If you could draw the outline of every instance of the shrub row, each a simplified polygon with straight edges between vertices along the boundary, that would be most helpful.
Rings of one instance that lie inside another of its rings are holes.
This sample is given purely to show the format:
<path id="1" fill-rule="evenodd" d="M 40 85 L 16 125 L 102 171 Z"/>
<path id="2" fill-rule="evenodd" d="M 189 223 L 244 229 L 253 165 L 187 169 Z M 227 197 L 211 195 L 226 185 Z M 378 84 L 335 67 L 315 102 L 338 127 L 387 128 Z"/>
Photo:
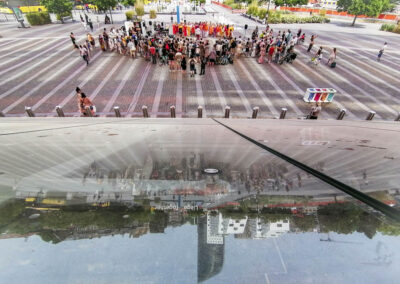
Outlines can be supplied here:
<path id="1" fill-rule="evenodd" d="M 274 24 L 281 23 L 286 23 L 290 24 L 295 23 L 327 23 L 331 21 L 327 18 L 319 16 L 301 17 L 300 17 L 293 15 L 286 15 L 279 18 L 276 18 L 272 17 L 268 19 L 268 23 Z"/>
<path id="2" fill-rule="evenodd" d="M 381 28 L 380 29 L 380 30 L 385 31 L 391 32 L 398 33 L 400 34 L 400 24 L 397 25 L 393 24 L 382 24 Z"/>
<path id="3" fill-rule="evenodd" d="M 62 18 L 65 17 L 71 16 L 72 18 L 72 13 L 70 12 L 63 12 L 65 13 L 57 14 L 56 13 L 56 17 L 58 21 L 61 21 Z"/>
<path id="4" fill-rule="evenodd" d="M 320 15 L 318 16 L 300 17 L 293 14 L 290 14 L 286 12 L 278 11 L 268 11 L 268 23 L 274 24 L 281 23 L 326 23 L 330 21 L 329 19 L 325 17 Z M 262 8 L 260 9 L 255 6 L 250 6 L 246 13 L 253 16 L 257 17 L 262 20 L 266 18 L 267 10 Z"/>
<path id="5" fill-rule="evenodd" d="M 50 24 L 51 22 L 50 16 L 48 12 L 32 12 L 34 13 L 30 13 L 26 14 L 27 19 L 30 25 L 34 26 L 35 25 L 39 25 Z"/>
<path id="6" fill-rule="evenodd" d="M 233 9 L 244 9 L 245 6 L 241 3 L 235 3 L 234 0 L 226 0 L 222 3 L 224 4 L 231 7 Z"/>

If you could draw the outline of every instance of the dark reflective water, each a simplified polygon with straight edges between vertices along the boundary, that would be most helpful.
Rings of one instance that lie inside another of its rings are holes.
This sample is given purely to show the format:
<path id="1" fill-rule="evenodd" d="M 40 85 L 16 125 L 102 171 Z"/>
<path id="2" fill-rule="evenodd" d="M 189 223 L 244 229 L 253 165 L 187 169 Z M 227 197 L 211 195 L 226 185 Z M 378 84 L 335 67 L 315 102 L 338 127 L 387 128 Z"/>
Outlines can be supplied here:
<path id="1" fill-rule="evenodd" d="M 400 227 L 372 215 L 351 202 L 315 202 L 291 204 L 292 200 L 284 196 L 274 196 L 280 203 L 258 197 L 206 212 L 199 207 L 188 209 L 181 208 L 178 201 L 167 210 L 159 210 L 154 206 L 120 200 L 96 202 L 77 203 L 77 198 L 67 199 L 58 193 L 57 197 L 50 194 L 46 197 L 12 199 L 3 203 L 0 209 L 0 220 L 1 278 L 4 283 L 32 281 L 36 283 L 80 283 L 98 281 L 108 283 L 187 283 L 202 282 L 217 283 L 226 282 L 241 283 L 245 281 L 274 283 L 278 282 L 309 283 L 346 283 L 353 281 L 360 283 L 392 282 L 397 276 L 397 269 L 400 263 L 398 252 L 400 248 Z"/>
<path id="2" fill-rule="evenodd" d="M 0 130 L 0 278 L 2 283 L 242 283 L 395 283 L 400 265 L 400 227 L 392 221 L 344 193 L 209 121 L 190 123 L 164 121 L 160 122 L 137 120 L 118 122 L 114 121 L 89 125 L 56 123 L 45 128 L 70 127 L 50 130 L 40 129 L 40 125 L 27 123 L 25 131 L 18 134 L 7 133 L 15 124 Z M 398 209 L 399 193 L 394 175 L 379 187 L 379 177 L 369 183 L 354 176 L 365 160 L 347 163 L 348 156 L 342 156 L 343 163 L 334 168 L 329 158 L 340 159 L 338 152 L 330 152 L 324 159 L 320 148 L 317 156 L 309 155 L 300 147 L 286 145 L 291 156 L 301 158 L 320 171 L 332 173 L 356 185 L 358 189 L 391 206 Z M 286 150 L 284 142 L 280 145 L 274 137 L 262 137 L 264 142 L 272 141 L 280 151 Z M 214 169 L 219 172 L 210 174 L 206 169 Z M 379 168 L 377 162 L 368 169 Z"/>

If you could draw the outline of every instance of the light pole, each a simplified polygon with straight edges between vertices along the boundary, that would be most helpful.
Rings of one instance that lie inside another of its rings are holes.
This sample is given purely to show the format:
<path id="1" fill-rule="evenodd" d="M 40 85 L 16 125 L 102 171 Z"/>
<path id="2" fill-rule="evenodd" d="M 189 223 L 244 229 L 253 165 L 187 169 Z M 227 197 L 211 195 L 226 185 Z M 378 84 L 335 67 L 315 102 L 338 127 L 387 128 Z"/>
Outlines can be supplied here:
<path id="1" fill-rule="evenodd" d="M 269 0 L 267 8 L 266 20 L 266 24 L 268 24 L 269 12 L 271 1 L 272 0 Z"/>

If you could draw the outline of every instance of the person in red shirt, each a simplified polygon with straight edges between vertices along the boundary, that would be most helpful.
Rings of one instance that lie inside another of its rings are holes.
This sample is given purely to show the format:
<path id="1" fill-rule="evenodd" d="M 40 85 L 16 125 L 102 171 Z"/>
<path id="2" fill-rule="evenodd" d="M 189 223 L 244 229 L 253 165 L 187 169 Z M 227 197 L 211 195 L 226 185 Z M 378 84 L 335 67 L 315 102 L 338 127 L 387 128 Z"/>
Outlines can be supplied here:
<path id="1" fill-rule="evenodd" d="M 275 51 L 275 46 L 273 45 L 269 48 L 268 55 L 268 63 L 271 63 L 273 55 Z"/>
<path id="2" fill-rule="evenodd" d="M 152 59 L 152 63 L 154 64 L 158 63 L 156 61 L 156 49 L 154 45 L 153 44 L 150 48 L 150 52 Z"/>

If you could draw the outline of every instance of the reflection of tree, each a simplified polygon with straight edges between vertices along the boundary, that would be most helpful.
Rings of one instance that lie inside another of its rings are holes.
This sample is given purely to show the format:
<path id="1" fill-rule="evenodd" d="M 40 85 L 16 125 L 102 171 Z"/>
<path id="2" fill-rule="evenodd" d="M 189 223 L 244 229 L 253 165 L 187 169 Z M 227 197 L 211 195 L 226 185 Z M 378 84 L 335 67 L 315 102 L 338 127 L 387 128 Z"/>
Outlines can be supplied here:
<path id="1" fill-rule="evenodd" d="M 135 228 L 142 227 L 147 224 L 156 231 L 163 231 L 167 224 L 168 216 L 166 212 L 158 211 L 154 213 L 141 207 L 112 206 L 108 208 L 89 208 L 86 206 L 71 206 L 62 208 L 58 211 L 50 211 L 42 214 L 36 219 L 32 220 L 27 217 L 38 211 L 26 208 L 24 201 L 21 200 L 15 200 L 3 205 L 0 209 L 0 233 L 24 235 L 35 233 L 41 236 L 44 241 L 49 241 L 56 243 L 71 235 L 73 231 L 81 231 L 90 228 L 91 231 L 100 231 L 104 234 L 126 228 L 127 233 L 129 228 Z"/>
<path id="2" fill-rule="evenodd" d="M 368 238 L 372 238 L 376 233 L 377 229 L 381 222 L 378 218 L 366 212 L 360 208 L 350 203 L 344 203 L 340 204 L 338 203 L 336 204 L 330 204 L 326 206 L 319 209 L 318 213 L 321 231 L 324 232 L 334 231 L 335 232 L 345 234 L 349 234 L 355 232 L 361 232 L 365 234 Z"/>
<path id="3" fill-rule="evenodd" d="M 167 226 L 179 226 L 188 222 L 194 225 L 197 216 L 203 214 L 202 210 L 184 212 L 176 211 L 170 212 L 157 210 L 153 212 L 150 208 L 141 206 L 127 207 L 123 205 L 113 204 L 106 208 L 100 208 L 80 205 L 76 206 L 66 206 L 59 208 L 59 211 L 50 211 L 42 214 L 36 219 L 28 219 L 29 216 L 39 211 L 26 208 L 27 204 L 22 200 L 15 199 L 3 203 L 0 207 L 0 233 L 11 235 L 28 236 L 34 234 L 40 235 L 44 241 L 56 243 L 72 236 L 74 232 L 87 231 L 86 235 L 77 236 L 85 238 L 93 235 L 97 237 L 104 235 L 129 233 L 136 228 L 143 228 L 132 234 L 136 237 L 148 233 L 154 233 L 163 232 Z M 370 239 L 378 232 L 387 235 L 400 235 L 400 226 L 396 224 L 389 224 L 377 218 L 351 203 L 335 203 L 318 207 L 318 218 L 321 232 L 334 232 L 344 234 L 350 234 L 354 232 L 362 232 Z M 224 217 L 230 217 L 235 219 L 254 218 L 259 218 L 267 223 L 286 219 L 300 231 L 310 231 L 317 226 L 315 216 L 302 214 L 294 215 L 289 208 L 265 208 L 255 211 L 249 207 L 237 207 L 231 206 L 219 210 Z"/>
<path id="4" fill-rule="evenodd" d="M 317 224 L 316 223 L 315 217 L 311 215 L 306 215 L 301 217 L 299 216 L 294 216 L 292 219 L 293 225 L 295 225 L 301 231 L 305 232 L 310 231 L 315 228 Z"/>

